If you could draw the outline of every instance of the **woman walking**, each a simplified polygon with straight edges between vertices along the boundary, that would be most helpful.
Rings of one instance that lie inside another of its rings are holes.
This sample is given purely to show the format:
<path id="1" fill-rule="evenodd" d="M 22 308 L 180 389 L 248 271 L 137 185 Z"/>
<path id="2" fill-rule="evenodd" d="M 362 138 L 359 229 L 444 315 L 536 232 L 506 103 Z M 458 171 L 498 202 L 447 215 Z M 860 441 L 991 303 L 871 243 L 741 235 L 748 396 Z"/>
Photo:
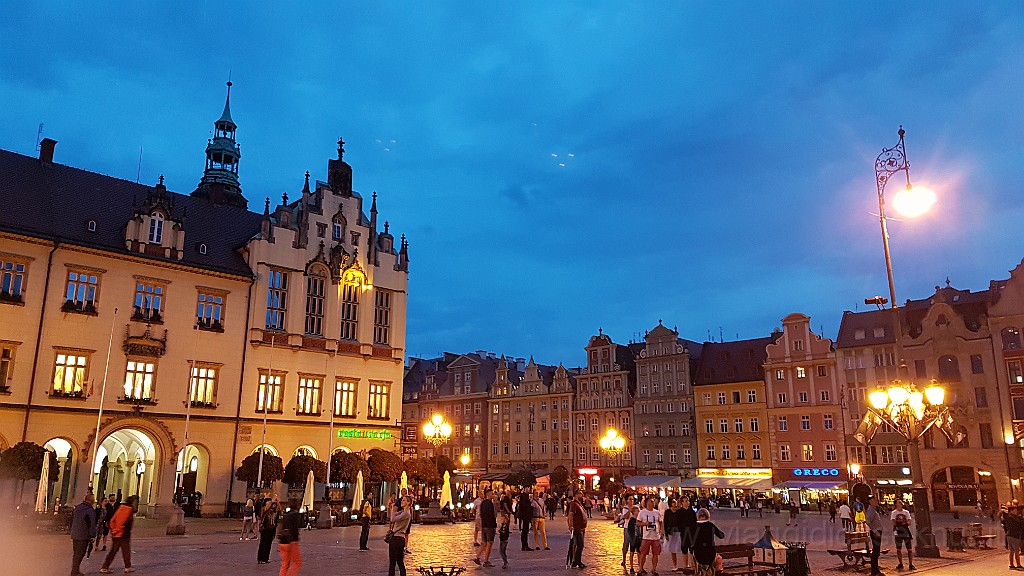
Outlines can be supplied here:
<path id="1" fill-rule="evenodd" d="M 269 498 L 264 499 L 262 514 L 260 516 L 260 537 L 257 558 L 258 563 L 263 564 L 269 563 L 271 548 L 275 534 L 278 519 L 279 503 L 277 496 L 271 502 Z"/>
<path id="2" fill-rule="evenodd" d="M 397 566 L 401 576 L 407 576 L 405 564 L 406 534 L 412 518 L 412 505 L 411 498 L 407 496 L 398 501 L 392 514 L 389 530 L 390 538 L 388 542 L 389 548 L 389 563 L 388 576 L 395 576 Z"/>
<path id="3" fill-rule="evenodd" d="M 694 533 L 693 553 L 695 558 L 694 576 L 715 576 L 716 572 L 717 554 L 715 544 L 715 538 L 723 539 L 725 535 L 717 526 L 710 521 L 711 515 L 707 509 L 701 508 L 697 513 L 697 523 Z"/>
<path id="4" fill-rule="evenodd" d="M 255 537 L 255 529 L 254 525 L 255 511 L 254 503 L 252 499 L 248 499 L 243 509 L 243 524 L 239 540 L 248 540 Z"/>

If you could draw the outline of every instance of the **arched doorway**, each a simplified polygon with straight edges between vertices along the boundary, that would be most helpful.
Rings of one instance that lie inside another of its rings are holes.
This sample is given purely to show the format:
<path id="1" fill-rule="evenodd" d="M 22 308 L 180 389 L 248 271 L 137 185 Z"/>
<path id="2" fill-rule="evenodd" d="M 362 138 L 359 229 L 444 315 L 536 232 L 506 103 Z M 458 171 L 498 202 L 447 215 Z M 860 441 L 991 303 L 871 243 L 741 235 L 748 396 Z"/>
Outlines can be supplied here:
<path id="1" fill-rule="evenodd" d="M 176 463 L 175 490 L 177 494 L 176 498 L 184 510 L 186 515 L 197 517 L 201 516 L 201 504 L 207 493 L 208 472 L 210 468 L 210 453 L 205 447 L 199 444 L 190 444 L 184 449 L 179 451 Z"/>
<path id="2" fill-rule="evenodd" d="M 97 495 L 114 495 L 121 501 L 132 495 L 138 496 L 140 510 L 145 511 L 157 503 L 156 492 L 156 479 L 160 477 L 158 467 L 160 463 L 159 446 L 147 432 L 137 428 L 121 428 L 107 435 L 100 444 L 92 468 L 92 484 Z"/>
<path id="3" fill-rule="evenodd" d="M 48 502 L 55 503 L 55 499 L 59 497 L 61 504 L 72 504 L 68 499 L 73 497 L 75 488 L 73 476 L 75 453 L 75 449 L 69 441 L 63 438 L 54 438 L 44 443 L 44 448 L 51 452 L 51 458 L 55 459 L 58 465 L 58 475 L 56 479 L 52 479 L 49 495 Z"/>

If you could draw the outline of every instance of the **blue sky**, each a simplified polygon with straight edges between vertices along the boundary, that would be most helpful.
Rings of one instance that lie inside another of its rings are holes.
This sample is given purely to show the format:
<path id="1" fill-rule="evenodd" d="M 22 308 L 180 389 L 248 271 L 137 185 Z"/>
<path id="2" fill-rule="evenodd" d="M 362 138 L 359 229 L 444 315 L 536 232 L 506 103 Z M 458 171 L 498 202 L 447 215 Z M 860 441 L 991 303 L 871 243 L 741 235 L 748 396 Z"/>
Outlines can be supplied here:
<path id="1" fill-rule="evenodd" d="M 189 193 L 201 177 L 205 141 L 221 109 L 228 70 L 234 83 L 232 109 L 242 150 L 240 177 L 251 207 L 301 189 L 304 170 L 323 180 L 339 134 L 344 136 L 357 190 L 378 193 L 381 215 L 410 239 L 409 355 L 481 349 L 579 366 L 587 340 L 600 327 L 621 343 L 641 336 L 661 319 L 693 340 L 764 336 L 789 312 L 803 312 L 833 337 L 843 310 L 864 309 L 863 298 L 887 292 L 873 180 L 873 159 L 904 124 L 913 181 L 936 189 L 939 199 L 932 212 L 919 220 L 890 222 L 898 298 L 926 298 L 948 276 L 955 287 L 982 290 L 1020 262 L 1024 152 L 1024 4 L 932 2 L 338 2 L 314 3 L 174 3 L 164 8 L 135 3 L 9 2 L 0 21 L 0 147 L 33 155 L 38 123 L 58 142 L 57 162 L 134 180 L 141 145 L 145 150 L 140 180 L 153 183 L 163 173 L 171 190 Z"/>

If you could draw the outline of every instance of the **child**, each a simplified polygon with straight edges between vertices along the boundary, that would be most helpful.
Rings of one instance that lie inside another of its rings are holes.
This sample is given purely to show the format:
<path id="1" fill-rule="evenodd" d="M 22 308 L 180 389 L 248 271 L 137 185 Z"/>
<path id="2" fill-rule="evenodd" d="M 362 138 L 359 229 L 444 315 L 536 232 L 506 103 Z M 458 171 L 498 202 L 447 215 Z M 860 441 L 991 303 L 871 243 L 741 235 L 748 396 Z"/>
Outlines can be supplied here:
<path id="1" fill-rule="evenodd" d="M 637 526 L 637 520 L 640 510 L 639 506 L 634 505 L 630 510 L 630 515 L 626 522 L 626 530 L 629 536 L 629 554 L 630 574 L 635 574 L 634 562 L 636 554 L 639 552 L 642 542 L 642 531 L 641 527 Z"/>
<path id="2" fill-rule="evenodd" d="M 511 517 L 509 513 L 503 511 L 502 516 L 502 522 L 499 530 L 500 552 L 503 562 L 502 569 L 508 569 L 508 565 L 507 548 L 510 535 L 510 521 Z"/>

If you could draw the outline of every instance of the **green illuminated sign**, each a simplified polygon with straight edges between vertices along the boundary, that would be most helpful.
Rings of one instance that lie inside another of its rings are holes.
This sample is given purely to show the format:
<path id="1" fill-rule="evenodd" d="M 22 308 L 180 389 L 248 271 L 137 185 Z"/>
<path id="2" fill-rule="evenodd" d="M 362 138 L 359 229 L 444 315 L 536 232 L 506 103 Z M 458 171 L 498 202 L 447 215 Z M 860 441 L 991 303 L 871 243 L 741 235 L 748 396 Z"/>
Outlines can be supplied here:
<path id="1" fill-rule="evenodd" d="M 390 439 L 392 435 L 390 431 L 386 430 L 370 430 L 348 429 L 338 429 L 336 433 L 338 438 L 360 439 L 386 440 Z"/>

